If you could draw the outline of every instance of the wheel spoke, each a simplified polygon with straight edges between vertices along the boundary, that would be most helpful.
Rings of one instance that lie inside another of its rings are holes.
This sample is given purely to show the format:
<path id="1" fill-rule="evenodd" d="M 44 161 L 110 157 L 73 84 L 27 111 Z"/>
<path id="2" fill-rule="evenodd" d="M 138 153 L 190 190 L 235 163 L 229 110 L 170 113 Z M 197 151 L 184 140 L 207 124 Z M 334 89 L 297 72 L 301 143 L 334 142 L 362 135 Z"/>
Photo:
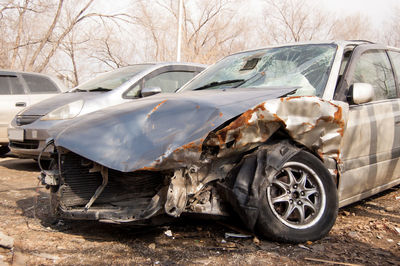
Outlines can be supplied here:
<path id="1" fill-rule="evenodd" d="M 287 220 L 288 218 L 292 213 L 295 209 L 295 206 L 293 204 L 289 204 L 288 207 L 282 217 L 283 219 Z"/>
<path id="2" fill-rule="evenodd" d="M 307 177 L 308 175 L 306 172 L 302 171 L 301 172 L 301 176 L 299 182 L 298 180 L 298 184 L 299 188 L 305 190 L 306 188 Z"/>
<path id="3" fill-rule="evenodd" d="M 274 204 L 280 202 L 289 202 L 290 199 L 290 195 L 286 194 L 283 194 L 277 197 L 273 198 L 272 199 L 272 203 Z"/>
<path id="4" fill-rule="evenodd" d="M 304 208 L 306 206 L 310 208 L 313 212 L 314 213 L 318 212 L 317 211 L 317 207 L 316 204 L 314 204 L 311 200 L 307 199 L 303 199 L 302 202 L 303 200 L 303 204 Z"/>
<path id="5" fill-rule="evenodd" d="M 305 218 L 305 211 L 303 203 L 302 205 L 300 205 L 296 206 L 297 211 L 298 209 L 299 215 L 299 223 L 302 224 L 304 222 Z"/>
<path id="6" fill-rule="evenodd" d="M 308 197 L 314 194 L 318 193 L 318 192 L 317 188 L 313 187 L 314 188 L 309 188 L 304 190 L 305 196 L 305 197 L 309 198 Z"/>
<path id="7" fill-rule="evenodd" d="M 296 179 L 291 170 L 289 169 L 285 169 L 285 172 L 289 175 L 287 175 L 289 179 L 289 185 L 291 186 L 296 183 Z"/>
<path id="8" fill-rule="evenodd" d="M 279 180 L 275 180 L 274 179 L 273 184 L 275 184 L 280 187 L 284 190 L 287 191 L 289 188 L 290 190 L 290 185 L 286 183 Z"/>

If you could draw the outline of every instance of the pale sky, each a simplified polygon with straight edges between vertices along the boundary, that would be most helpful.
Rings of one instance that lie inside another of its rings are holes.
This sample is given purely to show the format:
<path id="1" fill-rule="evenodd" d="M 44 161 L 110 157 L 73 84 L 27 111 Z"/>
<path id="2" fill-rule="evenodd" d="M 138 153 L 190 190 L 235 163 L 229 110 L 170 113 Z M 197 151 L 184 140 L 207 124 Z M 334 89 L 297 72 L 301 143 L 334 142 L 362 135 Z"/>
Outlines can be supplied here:
<path id="1" fill-rule="evenodd" d="M 392 14 L 395 6 L 400 7 L 400 0 L 305 0 L 310 3 L 328 11 L 332 11 L 336 13 L 337 17 L 354 14 L 360 13 L 367 16 L 370 20 L 374 27 L 380 27 L 381 23 L 390 18 Z M 245 6 L 250 6 L 249 10 L 256 13 L 262 11 L 263 0 L 251 0 L 250 4 Z M 183 0 L 186 1 L 191 1 L 189 0 Z"/>
<path id="2" fill-rule="evenodd" d="M 390 17 L 393 11 L 394 7 L 400 7 L 400 0 L 312 0 L 320 3 L 320 5 L 328 10 L 331 10 L 340 14 L 348 15 L 356 13 L 360 13 L 369 17 L 371 21 L 375 26 L 379 27 L 381 23 Z"/>

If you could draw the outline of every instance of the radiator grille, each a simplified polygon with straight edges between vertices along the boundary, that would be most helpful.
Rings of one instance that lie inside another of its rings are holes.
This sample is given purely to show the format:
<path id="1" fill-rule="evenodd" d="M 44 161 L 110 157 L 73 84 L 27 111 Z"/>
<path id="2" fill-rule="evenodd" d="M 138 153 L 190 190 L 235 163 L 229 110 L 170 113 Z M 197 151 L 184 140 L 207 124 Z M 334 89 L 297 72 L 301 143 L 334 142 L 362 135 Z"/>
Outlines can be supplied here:
<path id="1" fill-rule="evenodd" d="M 102 182 L 102 178 L 100 172 L 90 173 L 89 170 L 94 166 L 91 162 L 71 152 L 61 156 L 61 172 L 60 201 L 63 205 L 68 207 L 77 206 L 83 206 L 88 202 Z M 120 172 L 115 170 L 109 169 L 109 177 L 108 183 L 101 195 L 95 202 L 93 206 L 103 203 L 109 203 L 129 200 L 137 198 L 150 198 L 156 194 L 161 187 L 164 178 L 160 173 L 156 172 L 142 171 L 127 173 Z"/>
<path id="2" fill-rule="evenodd" d="M 39 145 L 39 141 L 37 140 L 25 140 L 21 142 L 19 141 L 15 141 L 13 140 L 9 142 L 10 147 L 11 147 L 23 149 L 38 149 Z"/>

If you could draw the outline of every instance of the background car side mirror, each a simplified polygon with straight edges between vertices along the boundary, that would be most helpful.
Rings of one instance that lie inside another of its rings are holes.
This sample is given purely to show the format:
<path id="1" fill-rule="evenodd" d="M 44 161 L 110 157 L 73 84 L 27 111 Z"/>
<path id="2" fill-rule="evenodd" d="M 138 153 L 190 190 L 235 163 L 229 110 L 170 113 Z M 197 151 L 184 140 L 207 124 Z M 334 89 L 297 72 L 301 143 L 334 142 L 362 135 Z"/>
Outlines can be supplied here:
<path id="1" fill-rule="evenodd" d="M 372 85 L 368 83 L 354 83 L 350 89 L 350 94 L 352 102 L 356 104 L 360 104 L 370 102 L 374 97 L 374 89 Z"/>
<path id="2" fill-rule="evenodd" d="M 150 87 L 146 88 L 143 88 L 141 91 L 142 98 L 143 97 L 145 97 L 160 93 L 162 92 L 162 89 L 159 87 Z"/>

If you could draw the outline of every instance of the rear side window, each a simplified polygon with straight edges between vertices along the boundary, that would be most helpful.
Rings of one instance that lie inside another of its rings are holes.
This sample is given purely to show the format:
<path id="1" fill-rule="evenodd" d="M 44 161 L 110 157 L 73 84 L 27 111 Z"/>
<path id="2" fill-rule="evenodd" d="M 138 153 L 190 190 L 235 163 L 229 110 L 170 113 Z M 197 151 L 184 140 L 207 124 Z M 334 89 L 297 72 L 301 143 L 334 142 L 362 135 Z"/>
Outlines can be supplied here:
<path id="1" fill-rule="evenodd" d="M 162 92 L 174 92 L 196 75 L 196 73 L 192 72 L 188 72 L 170 71 L 172 72 L 168 72 L 162 73 L 156 76 L 145 81 L 144 87 L 147 88 L 156 87 L 160 87 L 162 90 Z"/>
<path id="2" fill-rule="evenodd" d="M 374 89 L 375 95 L 374 100 L 381 100 L 395 98 L 397 97 L 393 72 L 387 54 L 383 51 L 369 51 L 363 54 L 362 54 L 356 66 L 353 79 L 351 84 L 358 83 L 368 83 L 372 85 Z"/>
<path id="3" fill-rule="evenodd" d="M 35 94 L 36 93 L 57 93 L 58 89 L 54 83 L 49 79 L 45 77 L 41 76 L 34 75 L 28 74 L 23 74 L 23 76 L 28 87 L 31 93 Z"/>
<path id="4" fill-rule="evenodd" d="M 393 63 L 394 70 L 399 81 L 400 79 L 400 53 L 398 52 L 389 51 L 390 58 L 392 59 L 392 63 Z"/>
<path id="5" fill-rule="evenodd" d="M 23 86 L 17 76 L 8 75 L 6 76 L 0 76 L 0 95 L 23 94 L 25 94 L 24 91 Z"/>

